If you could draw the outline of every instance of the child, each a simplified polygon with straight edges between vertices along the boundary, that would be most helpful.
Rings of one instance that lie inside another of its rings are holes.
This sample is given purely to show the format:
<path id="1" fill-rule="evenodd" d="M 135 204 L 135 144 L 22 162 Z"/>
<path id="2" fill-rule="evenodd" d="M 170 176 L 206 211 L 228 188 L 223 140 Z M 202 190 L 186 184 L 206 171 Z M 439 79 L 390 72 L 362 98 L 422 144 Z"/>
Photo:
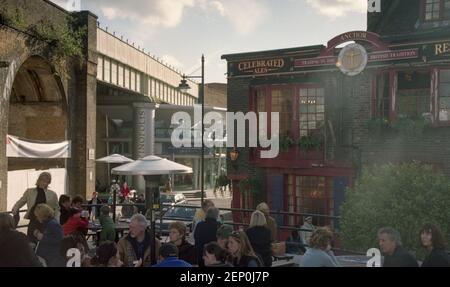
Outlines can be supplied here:
<path id="1" fill-rule="evenodd" d="M 105 205 L 101 207 L 100 212 L 100 216 L 99 220 L 102 227 L 102 229 L 99 236 L 99 242 L 100 244 L 105 241 L 115 241 L 116 237 L 115 225 L 111 217 L 109 216 L 110 210 L 109 206 Z"/>

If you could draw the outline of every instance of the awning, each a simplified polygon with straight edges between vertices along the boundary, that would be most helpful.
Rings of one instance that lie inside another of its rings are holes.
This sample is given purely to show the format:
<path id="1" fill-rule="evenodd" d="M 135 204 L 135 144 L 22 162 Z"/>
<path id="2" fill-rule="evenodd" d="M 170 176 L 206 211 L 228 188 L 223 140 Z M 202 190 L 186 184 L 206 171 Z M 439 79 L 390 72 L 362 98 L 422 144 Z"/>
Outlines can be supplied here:
<path id="1" fill-rule="evenodd" d="M 70 158 L 71 148 L 70 141 L 56 142 L 40 142 L 21 139 L 15 136 L 7 135 L 6 139 L 7 153 L 7 157 L 26 158 Z"/>

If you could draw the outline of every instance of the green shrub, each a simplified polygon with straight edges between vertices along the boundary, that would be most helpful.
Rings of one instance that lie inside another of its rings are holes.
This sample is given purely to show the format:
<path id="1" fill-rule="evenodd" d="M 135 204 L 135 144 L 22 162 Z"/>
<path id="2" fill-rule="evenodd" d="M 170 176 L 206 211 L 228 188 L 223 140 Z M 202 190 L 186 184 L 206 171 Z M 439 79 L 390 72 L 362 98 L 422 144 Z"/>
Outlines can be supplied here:
<path id="1" fill-rule="evenodd" d="M 431 166 L 418 163 L 397 165 L 389 164 L 365 169 L 361 177 L 354 186 L 347 191 L 346 198 L 341 210 L 341 237 L 344 247 L 348 249 L 363 252 L 372 247 L 378 247 L 377 236 L 378 229 L 385 226 L 393 227 L 400 232 L 405 248 L 417 254 L 420 259 L 424 254 L 420 244 L 420 237 L 419 232 L 422 225 L 428 222 L 437 224 L 448 238 L 450 234 L 450 180 L 442 174 L 433 170 Z"/>

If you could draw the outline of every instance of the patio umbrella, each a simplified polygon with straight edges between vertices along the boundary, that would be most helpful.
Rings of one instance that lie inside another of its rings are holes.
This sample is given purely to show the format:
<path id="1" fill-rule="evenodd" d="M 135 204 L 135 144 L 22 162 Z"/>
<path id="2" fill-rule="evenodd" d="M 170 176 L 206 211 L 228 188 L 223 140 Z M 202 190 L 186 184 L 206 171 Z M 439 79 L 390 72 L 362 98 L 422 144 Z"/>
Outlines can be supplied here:
<path id="1" fill-rule="evenodd" d="M 152 155 L 151 155 L 135 161 L 112 169 L 112 174 L 125 175 L 143 175 L 146 183 L 146 188 L 145 192 L 146 196 L 146 208 L 150 209 L 151 237 L 151 258 L 152 264 L 156 264 L 155 243 L 155 216 L 154 195 L 159 193 L 159 184 L 161 175 L 174 174 L 181 174 L 192 173 L 192 168 L 185 166 L 169 160 Z M 159 205 L 155 207 L 159 210 Z"/>
<path id="2" fill-rule="evenodd" d="M 96 160 L 96 162 L 107 163 L 108 165 L 108 172 L 109 170 L 109 164 L 123 164 L 133 162 L 133 160 L 119 154 L 113 154 Z M 113 194 L 113 211 L 112 209 L 113 215 L 113 220 L 115 223 L 116 211 L 116 203 L 117 193 L 116 189 L 114 189 Z M 109 179 L 109 172 L 108 174 L 108 181 Z"/>
<path id="3" fill-rule="evenodd" d="M 97 162 L 110 163 L 122 164 L 126 163 L 133 162 L 133 160 L 119 154 L 113 154 L 96 160 Z"/>

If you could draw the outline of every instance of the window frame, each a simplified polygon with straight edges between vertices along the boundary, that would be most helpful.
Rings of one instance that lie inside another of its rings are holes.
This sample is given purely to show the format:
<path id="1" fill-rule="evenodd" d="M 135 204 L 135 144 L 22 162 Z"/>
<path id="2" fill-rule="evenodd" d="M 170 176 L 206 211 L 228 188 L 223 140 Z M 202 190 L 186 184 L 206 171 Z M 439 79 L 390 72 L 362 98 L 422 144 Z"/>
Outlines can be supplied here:
<path id="1" fill-rule="evenodd" d="M 398 69 L 380 69 L 374 74 L 372 78 L 371 113 L 370 118 L 373 119 L 380 118 L 376 103 L 377 97 L 376 89 L 377 81 L 377 76 L 384 73 L 389 73 L 389 123 L 394 122 L 397 117 L 396 110 L 397 110 L 398 72 L 417 71 L 426 71 L 430 72 L 431 79 L 430 92 L 430 111 L 432 119 L 432 127 L 450 126 L 450 120 L 446 121 L 440 121 L 439 117 L 440 105 L 440 70 L 450 70 L 450 65 L 445 65 L 447 66 L 417 68 L 415 69 L 408 68 Z M 392 103 L 393 99 L 395 102 L 394 110 L 392 110 Z M 392 86 L 394 82 L 395 90 Z"/>
<path id="2" fill-rule="evenodd" d="M 316 175 L 304 174 L 296 172 L 291 172 L 284 175 L 284 202 L 283 204 L 286 211 L 291 212 L 289 208 L 291 206 L 294 208 L 293 213 L 305 213 L 305 209 L 305 207 L 311 208 L 313 200 L 323 200 L 325 204 L 325 212 L 327 213 L 322 215 L 334 216 L 334 198 L 333 181 L 332 177 L 324 175 Z M 297 177 L 310 178 L 323 178 L 324 182 L 323 191 L 323 196 L 315 199 L 309 196 L 303 196 L 307 194 L 304 190 L 300 190 L 300 197 L 295 196 L 297 187 L 304 188 L 311 188 L 312 186 L 297 184 Z M 301 216 L 289 215 L 284 215 L 284 223 L 289 226 L 291 222 L 292 218 L 295 226 L 301 226 L 303 223 L 303 219 Z M 315 225 L 323 226 L 331 225 L 332 220 L 328 217 L 324 219 L 320 218 L 314 218 Z M 293 177 L 293 206 L 289 202 L 289 186 L 291 185 L 289 182 L 289 177 Z M 306 205 L 305 199 L 309 199 L 310 206 Z M 297 205 L 297 199 L 300 199 L 301 205 Z M 322 224 L 318 224 L 318 221 L 323 221 Z M 307 214 L 312 212 L 306 212 Z"/>
<path id="3" fill-rule="evenodd" d="M 436 108 L 435 111 L 435 115 L 432 115 L 436 118 L 435 119 L 436 126 L 450 126 L 450 119 L 446 121 L 441 121 L 440 118 L 440 103 L 441 79 L 440 75 L 442 70 L 446 70 L 450 71 L 450 66 L 444 66 L 437 68 L 433 69 L 435 73 L 434 75 L 435 79 L 436 88 L 436 95 L 435 104 Z"/>
<path id="4" fill-rule="evenodd" d="M 439 18 L 437 19 L 433 19 L 427 20 L 426 17 L 426 10 L 427 0 L 421 0 L 421 17 L 422 21 L 427 23 L 432 22 L 441 21 L 450 20 L 450 16 L 447 16 L 446 18 L 445 11 L 445 1 L 447 0 L 438 0 L 440 1 L 439 10 Z"/>
<path id="5" fill-rule="evenodd" d="M 296 143 L 300 138 L 300 122 L 299 124 L 300 116 L 299 106 L 300 102 L 300 89 L 323 89 L 324 105 L 324 122 L 326 122 L 326 94 L 325 89 L 322 84 L 316 83 L 302 83 L 300 84 L 297 83 L 293 84 L 269 84 L 255 85 L 251 87 L 250 92 L 250 96 L 249 111 L 257 112 L 257 92 L 264 89 L 265 95 L 265 106 L 267 114 L 267 130 L 267 136 L 271 138 L 271 113 L 273 112 L 272 107 L 272 91 L 275 90 L 292 89 L 292 109 L 291 111 L 293 124 L 292 122 L 289 132 L 290 136 Z M 258 133 L 259 131 L 259 118 L 257 114 L 258 124 Z"/>

